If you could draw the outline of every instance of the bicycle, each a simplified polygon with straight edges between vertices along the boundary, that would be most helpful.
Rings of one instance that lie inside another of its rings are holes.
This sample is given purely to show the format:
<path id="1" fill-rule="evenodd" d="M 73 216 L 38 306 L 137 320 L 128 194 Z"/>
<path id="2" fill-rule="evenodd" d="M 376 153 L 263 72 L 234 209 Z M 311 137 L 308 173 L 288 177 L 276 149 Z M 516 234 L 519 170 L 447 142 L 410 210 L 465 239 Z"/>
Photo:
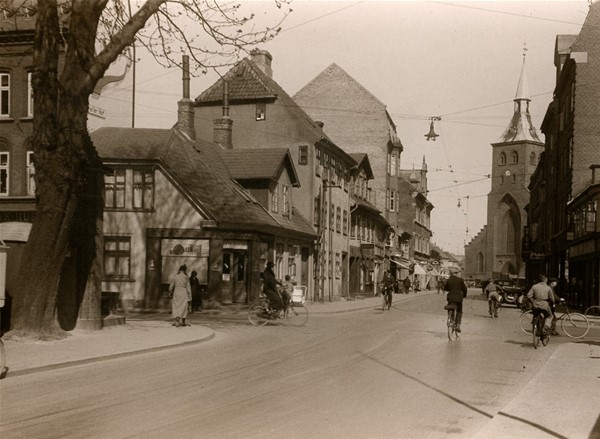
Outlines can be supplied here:
<path id="1" fill-rule="evenodd" d="M 502 299 L 497 300 L 493 298 L 491 299 L 493 300 L 489 300 L 489 304 L 488 311 L 492 319 L 497 318 L 498 318 L 499 311 L 501 307 L 501 303 Z"/>
<path id="2" fill-rule="evenodd" d="M 547 346 L 550 338 L 550 332 L 545 329 L 545 313 L 539 309 L 535 309 L 532 313 L 532 327 L 531 332 L 533 336 L 533 345 L 535 349 L 537 349 L 541 340 L 543 346 Z"/>
<path id="3" fill-rule="evenodd" d="M 586 316 L 580 313 L 571 313 L 568 308 L 565 299 L 561 298 L 558 302 L 564 306 L 565 310 L 562 315 L 558 316 L 553 320 L 552 327 L 553 332 L 558 321 L 561 321 L 561 329 L 568 337 L 577 339 L 585 337 L 589 331 L 590 324 Z M 533 310 L 529 310 L 522 313 L 520 317 L 520 325 L 522 332 L 532 336 Z"/>
<path id="4" fill-rule="evenodd" d="M 284 308 L 285 309 L 276 310 L 272 308 L 267 297 L 261 292 L 259 299 L 250 305 L 248 311 L 248 319 L 253 326 L 264 326 L 270 321 L 282 320 L 287 325 L 300 327 L 305 325 L 308 320 L 308 311 L 303 300 L 299 301 L 290 300 Z"/>
<path id="5" fill-rule="evenodd" d="M 600 306 L 590 306 L 585 310 L 584 314 L 585 316 L 588 320 L 590 324 L 590 326 L 600 326 Z"/>
<path id="6" fill-rule="evenodd" d="M 456 321 L 457 307 L 457 303 L 449 303 L 443 308 L 448 311 L 447 326 L 447 330 L 448 338 L 451 342 L 454 339 L 458 339 L 459 335 L 458 329 L 458 325 Z"/>
<path id="7" fill-rule="evenodd" d="M 385 311 L 386 307 L 389 311 L 391 309 L 392 299 L 392 292 L 391 288 L 384 288 L 381 293 L 382 297 L 382 311 Z"/>

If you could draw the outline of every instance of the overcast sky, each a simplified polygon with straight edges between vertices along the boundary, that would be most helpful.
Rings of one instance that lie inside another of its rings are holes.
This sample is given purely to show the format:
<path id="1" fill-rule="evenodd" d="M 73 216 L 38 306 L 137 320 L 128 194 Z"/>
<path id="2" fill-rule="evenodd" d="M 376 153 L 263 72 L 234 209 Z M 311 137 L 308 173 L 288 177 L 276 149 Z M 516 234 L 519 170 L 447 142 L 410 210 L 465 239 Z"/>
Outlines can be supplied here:
<path id="1" fill-rule="evenodd" d="M 555 39 L 557 34 L 578 34 L 587 13 L 588 1 L 427 2 L 423 1 L 295 1 L 278 37 L 259 47 L 273 54 L 273 77 L 291 96 L 332 63 L 336 63 L 386 105 L 404 146 L 401 163 L 403 169 L 420 168 L 424 155 L 428 166 L 429 198 L 434 205 L 431 222 L 434 242 L 445 250 L 462 254 L 464 245 L 483 227 L 487 219 L 487 194 L 490 189 L 491 143 L 497 142 L 510 121 L 523 58 L 523 48 L 526 44 L 526 73 L 528 78 L 533 121 L 538 131 L 545 111 L 551 99 L 555 81 L 553 59 Z M 136 127 L 170 127 L 175 123 L 177 102 L 181 97 L 181 70 L 175 69 L 165 70 L 149 60 L 138 63 L 136 78 Z M 131 126 L 131 76 L 120 85 L 107 87 L 101 98 L 90 102 L 104 109 L 107 117 L 103 120 L 90 116 L 92 129 L 98 126 Z M 217 80 L 217 74 L 191 79 L 192 99 Z M 429 116 L 442 116 L 435 129 L 440 136 L 435 142 L 426 142 L 424 134 L 429 130 Z M 263 13 L 265 4 L 253 1 L 249 6 Z"/>

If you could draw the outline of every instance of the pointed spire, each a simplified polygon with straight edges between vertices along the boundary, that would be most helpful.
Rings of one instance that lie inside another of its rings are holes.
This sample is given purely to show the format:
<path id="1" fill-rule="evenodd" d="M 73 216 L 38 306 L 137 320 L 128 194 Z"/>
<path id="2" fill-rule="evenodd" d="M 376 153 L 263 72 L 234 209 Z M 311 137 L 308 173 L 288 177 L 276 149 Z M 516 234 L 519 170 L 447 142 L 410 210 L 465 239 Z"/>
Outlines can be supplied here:
<path id="1" fill-rule="evenodd" d="M 529 96 L 529 92 L 525 70 L 527 49 L 524 45 L 523 52 L 523 61 L 516 95 L 514 101 L 514 114 L 508 127 L 503 134 L 501 138 L 502 142 L 513 142 L 530 141 L 541 142 L 533 125 L 529 111 L 529 103 L 531 100 Z"/>
<path id="2" fill-rule="evenodd" d="M 515 102 L 519 100 L 523 100 L 530 101 L 528 84 L 526 74 L 525 76 L 526 56 L 527 48 L 525 42 L 523 49 L 523 58 L 522 67 L 516 94 L 515 98 Z"/>

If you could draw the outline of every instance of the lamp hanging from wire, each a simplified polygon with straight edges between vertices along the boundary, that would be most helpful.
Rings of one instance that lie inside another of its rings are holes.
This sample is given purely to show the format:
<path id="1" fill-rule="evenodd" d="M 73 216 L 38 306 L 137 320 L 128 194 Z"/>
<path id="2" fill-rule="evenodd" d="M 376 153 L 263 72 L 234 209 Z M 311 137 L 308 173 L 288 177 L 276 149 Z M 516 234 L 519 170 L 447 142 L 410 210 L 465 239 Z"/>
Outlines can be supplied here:
<path id="1" fill-rule="evenodd" d="M 423 136 L 425 136 L 427 141 L 431 140 L 435 141 L 438 136 L 439 138 L 439 135 L 435 133 L 434 128 L 434 121 L 440 121 L 442 117 L 436 116 L 430 118 L 430 126 L 429 131 L 428 133 Z"/>

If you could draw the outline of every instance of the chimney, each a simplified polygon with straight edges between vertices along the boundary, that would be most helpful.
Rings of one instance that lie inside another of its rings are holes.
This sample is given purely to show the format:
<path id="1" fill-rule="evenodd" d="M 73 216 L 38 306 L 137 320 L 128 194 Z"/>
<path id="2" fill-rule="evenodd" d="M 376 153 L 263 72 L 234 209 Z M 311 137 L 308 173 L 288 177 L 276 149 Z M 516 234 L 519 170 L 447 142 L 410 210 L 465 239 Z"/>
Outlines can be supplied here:
<path id="1" fill-rule="evenodd" d="M 231 149 L 233 148 L 232 141 L 232 126 L 233 122 L 229 115 L 229 102 L 228 81 L 224 79 L 223 82 L 223 117 L 214 120 L 214 142 L 224 148 Z"/>
<path id="2" fill-rule="evenodd" d="M 253 49 L 250 53 L 251 57 L 251 61 L 255 63 L 265 74 L 271 78 L 273 77 L 273 73 L 271 65 L 272 63 L 272 55 L 268 51 L 264 50 L 257 49 Z"/>
<path id="3" fill-rule="evenodd" d="M 190 98 L 190 86 L 189 63 L 189 55 L 184 55 L 182 60 L 183 82 L 183 98 L 178 103 L 178 117 L 176 125 L 177 129 L 188 136 L 191 139 L 195 139 L 194 114 L 194 103 Z"/>

